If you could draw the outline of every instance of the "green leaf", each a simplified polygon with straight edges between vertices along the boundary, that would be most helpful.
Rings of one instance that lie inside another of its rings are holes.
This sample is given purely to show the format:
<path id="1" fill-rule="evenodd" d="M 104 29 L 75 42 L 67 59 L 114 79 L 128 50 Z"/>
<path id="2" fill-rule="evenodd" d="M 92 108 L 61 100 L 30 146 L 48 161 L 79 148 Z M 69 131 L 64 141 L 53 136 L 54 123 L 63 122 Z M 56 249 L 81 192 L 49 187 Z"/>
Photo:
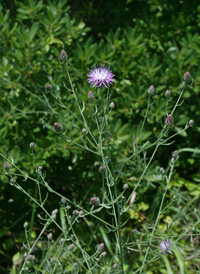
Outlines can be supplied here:
<path id="1" fill-rule="evenodd" d="M 29 35 L 30 40 L 34 40 L 33 39 L 37 33 L 39 28 L 39 23 L 37 22 L 35 22 L 32 26 L 30 30 Z"/>

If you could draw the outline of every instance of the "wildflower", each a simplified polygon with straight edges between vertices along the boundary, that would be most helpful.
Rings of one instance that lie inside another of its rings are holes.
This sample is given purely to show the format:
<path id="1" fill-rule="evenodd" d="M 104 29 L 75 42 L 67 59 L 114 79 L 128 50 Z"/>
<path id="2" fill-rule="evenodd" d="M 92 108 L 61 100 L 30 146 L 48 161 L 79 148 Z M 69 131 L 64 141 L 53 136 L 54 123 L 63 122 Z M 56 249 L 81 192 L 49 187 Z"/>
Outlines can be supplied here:
<path id="1" fill-rule="evenodd" d="M 8 171 L 10 169 L 10 165 L 6 162 L 4 162 L 4 169 Z"/>
<path id="2" fill-rule="evenodd" d="M 151 85 L 148 90 L 148 94 L 151 96 L 154 94 L 155 90 L 154 86 L 152 85 Z"/>
<path id="3" fill-rule="evenodd" d="M 166 98 L 170 97 L 171 93 L 170 89 L 169 91 L 168 89 L 165 93 L 165 97 L 168 97 Z"/>
<path id="4" fill-rule="evenodd" d="M 193 126 L 194 122 L 194 120 L 192 118 L 189 122 L 189 126 Z"/>
<path id="5" fill-rule="evenodd" d="M 107 253 L 105 250 L 103 253 L 102 251 L 102 256 L 105 257 Z"/>
<path id="6" fill-rule="evenodd" d="M 71 251 L 73 250 L 75 245 L 73 244 L 72 244 L 68 246 L 68 250 Z"/>
<path id="7" fill-rule="evenodd" d="M 100 203 L 100 199 L 97 197 L 94 197 L 90 198 L 90 201 L 92 205 L 98 206 Z"/>
<path id="8" fill-rule="evenodd" d="M 58 132 L 62 131 L 62 127 L 59 123 L 55 122 L 57 123 L 54 123 L 54 129 Z"/>
<path id="9" fill-rule="evenodd" d="M 186 81 L 186 82 L 190 80 L 191 76 L 189 72 L 186 72 L 183 77 L 184 81 Z"/>
<path id="10" fill-rule="evenodd" d="M 106 171 L 106 167 L 103 165 L 102 164 L 99 168 L 99 172 L 102 173 L 104 173 Z"/>
<path id="11" fill-rule="evenodd" d="M 115 103 L 113 102 L 110 103 L 110 107 L 112 110 L 115 106 Z"/>
<path id="12" fill-rule="evenodd" d="M 173 125 L 174 120 L 172 114 L 169 114 L 167 117 L 166 121 L 166 125 L 169 127 Z"/>
<path id="13" fill-rule="evenodd" d="M 47 83 L 45 86 L 46 91 L 51 91 L 52 87 L 51 85 Z"/>
<path id="14" fill-rule="evenodd" d="M 97 65 L 98 66 L 93 66 L 95 67 L 91 70 L 90 70 L 88 75 L 86 75 L 90 78 L 87 80 L 89 84 L 90 83 L 91 83 L 91 87 L 97 86 L 98 88 L 103 86 L 103 85 L 107 88 L 111 85 L 109 84 L 113 84 L 114 80 L 113 77 L 116 76 L 112 74 L 109 68 L 105 68 L 105 66 Z"/>
<path id="15" fill-rule="evenodd" d="M 35 148 L 35 143 L 33 142 L 30 143 L 30 148 L 33 148 L 31 149 Z"/>
<path id="16" fill-rule="evenodd" d="M 88 99 L 93 100 L 94 100 L 94 93 L 91 91 L 89 91 L 88 94 Z"/>
<path id="17" fill-rule="evenodd" d="M 66 51 L 65 50 L 61 50 L 60 55 L 61 62 L 62 61 L 66 62 L 67 60 L 67 56 L 68 58 Z"/>
<path id="18" fill-rule="evenodd" d="M 104 250 L 104 243 L 102 243 L 97 246 L 97 251 L 101 252 L 102 251 Z"/>
<path id="19" fill-rule="evenodd" d="M 171 247 L 172 249 L 171 245 L 171 241 L 168 239 L 167 239 L 163 241 L 162 240 L 159 246 L 161 250 L 163 253 L 164 254 L 170 253 Z"/>

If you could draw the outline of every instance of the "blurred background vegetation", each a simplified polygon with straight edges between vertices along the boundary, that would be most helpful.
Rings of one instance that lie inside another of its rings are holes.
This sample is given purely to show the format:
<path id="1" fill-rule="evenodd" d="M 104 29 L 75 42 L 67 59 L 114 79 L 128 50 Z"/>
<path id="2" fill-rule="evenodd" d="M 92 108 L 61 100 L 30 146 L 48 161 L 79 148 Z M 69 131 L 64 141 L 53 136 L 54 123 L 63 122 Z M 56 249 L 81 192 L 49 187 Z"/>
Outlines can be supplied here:
<path id="1" fill-rule="evenodd" d="M 166 167 L 174 149 L 189 148 L 200 148 L 199 141 L 200 91 L 199 87 L 200 79 L 200 7 L 195 0 L 178 1 L 158 0 L 113 0 L 109 1 L 73 0 L 34 1 L 30 0 L 10 0 L 0 2 L 0 105 L 0 152 L 6 156 L 12 155 L 16 166 L 35 177 L 35 170 L 29 142 L 36 142 L 36 161 L 46 172 L 46 178 L 51 187 L 69 198 L 84 202 L 89 200 L 91 193 L 99 195 L 101 182 L 96 164 L 100 159 L 67 143 L 60 136 L 55 134 L 52 126 L 55 121 L 64 124 L 69 136 L 79 142 L 82 129 L 80 123 L 74 123 L 74 118 L 67 109 L 63 109 L 50 94 L 45 93 L 45 83 L 51 83 L 55 96 L 60 96 L 63 103 L 71 110 L 77 112 L 72 95 L 64 89 L 63 82 L 67 83 L 67 78 L 58 59 L 61 50 L 65 49 L 72 65 L 70 71 L 73 82 L 77 88 L 78 100 L 86 102 L 86 109 L 90 109 L 87 94 L 90 89 L 86 77 L 88 70 L 98 63 L 110 66 L 116 80 L 111 90 L 115 107 L 110 118 L 110 128 L 113 153 L 116 163 L 131 155 L 133 135 L 138 135 L 148 98 L 147 93 L 148 87 L 153 84 L 156 91 L 145 129 L 141 137 L 141 142 L 153 142 L 157 136 L 165 117 L 165 91 L 169 89 L 172 94 L 168 110 L 169 114 L 179 94 L 178 85 L 185 72 L 189 71 L 194 79 L 194 87 L 184 93 L 184 102 L 177 110 L 174 116 L 175 123 L 170 132 L 176 133 L 192 118 L 195 122 L 195 126 L 177 137 L 175 143 L 169 147 L 164 147 L 157 153 L 155 161 L 149 170 L 139 191 L 137 209 L 141 214 L 133 214 L 125 230 L 140 226 L 144 221 L 141 216 L 146 215 L 152 221 L 160 200 L 156 200 L 158 183 L 154 171 L 161 166 Z M 8 178 L 4 175 L 2 158 L 0 193 L 0 221 L 1 225 L 0 238 L 1 273 L 7 273 L 7 269 L 12 267 L 14 254 L 21 250 L 24 237 L 23 225 L 25 221 L 29 222 L 33 204 L 21 193 L 16 191 L 8 182 Z M 172 211 L 178 216 L 182 207 L 182 221 L 190 215 L 187 214 L 188 207 L 184 207 L 185 200 L 193 201 L 194 208 L 198 202 L 200 175 L 198 154 L 185 152 L 180 157 L 174 178 L 170 188 L 169 196 L 178 195 L 177 204 Z M 125 171 L 128 175 L 121 178 L 120 184 L 128 182 L 131 189 L 141 172 L 140 157 L 127 165 Z M 58 207 L 59 201 L 50 195 L 47 204 L 50 211 Z M 34 196 L 35 186 L 27 180 L 21 184 Z M 90 111 L 86 112 L 88 121 L 91 120 Z M 36 231 L 40 225 L 36 220 L 34 225 Z M 193 219 L 189 216 L 187 222 Z"/>

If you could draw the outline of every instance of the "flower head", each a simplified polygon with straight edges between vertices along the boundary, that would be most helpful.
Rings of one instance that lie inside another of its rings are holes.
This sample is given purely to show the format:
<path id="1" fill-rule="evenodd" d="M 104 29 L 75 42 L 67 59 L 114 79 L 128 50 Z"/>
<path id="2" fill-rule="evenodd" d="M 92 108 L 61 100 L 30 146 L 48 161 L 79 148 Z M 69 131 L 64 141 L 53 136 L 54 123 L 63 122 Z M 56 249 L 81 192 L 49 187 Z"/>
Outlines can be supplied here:
<path id="1" fill-rule="evenodd" d="M 169 127 L 173 125 L 174 120 L 172 114 L 169 114 L 166 119 L 166 125 Z"/>
<path id="2" fill-rule="evenodd" d="M 90 83 L 91 83 L 91 87 L 97 86 L 98 87 L 102 87 L 104 85 L 107 89 L 111 83 L 112 85 L 114 81 L 113 77 L 115 76 L 115 75 L 111 73 L 110 69 L 109 68 L 105 68 L 105 66 L 97 65 L 98 66 L 93 66 L 95 67 L 91 70 L 90 70 L 88 75 L 86 75 L 90 78 L 87 80 L 89 84 Z"/>
<path id="3" fill-rule="evenodd" d="M 172 244 L 170 240 L 168 239 L 167 239 L 163 241 L 162 240 L 159 246 L 161 250 L 163 253 L 164 254 L 170 253 L 171 247 L 172 249 L 171 244 Z"/>

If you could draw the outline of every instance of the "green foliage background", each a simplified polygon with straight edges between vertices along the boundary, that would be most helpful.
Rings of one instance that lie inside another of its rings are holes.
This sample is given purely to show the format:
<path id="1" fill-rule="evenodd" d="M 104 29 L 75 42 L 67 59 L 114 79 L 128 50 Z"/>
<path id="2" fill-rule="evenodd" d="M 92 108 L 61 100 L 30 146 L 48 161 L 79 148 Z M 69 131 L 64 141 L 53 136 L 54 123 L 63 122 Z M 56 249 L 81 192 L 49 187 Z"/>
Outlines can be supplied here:
<path id="1" fill-rule="evenodd" d="M 151 176 L 157 166 L 166 166 L 172 150 L 183 148 L 199 148 L 200 82 L 200 5 L 195 1 L 128 0 L 98 1 L 59 0 L 49 1 L 18 0 L 0 2 L 0 101 L 1 107 L 0 126 L 0 150 L 3 155 L 11 154 L 16 165 L 28 173 L 35 174 L 35 169 L 29 145 L 32 141 L 36 143 L 36 160 L 38 165 L 42 165 L 49 183 L 55 189 L 64 195 L 84 202 L 89 200 L 89 193 L 98 194 L 101 181 L 98 175 L 98 169 L 95 164 L 99 159 L 67 143 L 55 133 L 52 126 L 55 121 L 64 124 L 69 136 L 79 141 L 82 134 L 81 124 L 74 124 L 74 119 L 68 110 L 62 108 L 44 89 L 46 83 L 53 85 L 53 93 L 61 98 L 67 108 L 77 112 L 72 95 L 64 90 L 63 81 L 67 81 L 61 65 L 58 59 L 61 48 L 67 51 L 71 65 L 70 72 L 77 89 L 78 99 L 85 102 L 88 109 L 87 93 L 90 89 L 86 75 L 93 65 L 99 63 L 109 65 L 115 75 L 116 80 L 112 88 L 112 99 L 116 105 L 111 119 L 112 147 L 117 163 L 131 154 L 133 135 L 138 135 L 147 101 L 147 89 L 152 84 L 156 87 L 155 102 L 148 117 L 148 122 L 142 136 L 142 142 L 155 140 L 165 116 L 165 102 L 164 93 L 168 88 L 172 93 L 171 109 L 179 93 L 178 85 L 185 72 L 189 71 L 194 79 L 194 88 L 184 93 L 184 104 L 180 106 L 174 116 L 175 124 L 172 131 L 176 132 L 191 119 L 195 119 L 195 126 L 186 133 L 176 138 L 176 142 L 169 148 L 165 147 L 156 154 L 156 161 L 145 178 L 147 182 L 140 191 L 147 208 L 140 206 L 142 210 L 147 211 L 157 193 L 155 192 L 156 179 Z M 0 189 L 1 205 L 0 214 L 1 232 L 0 250 L 2 257 L 2 270 L 12 266 L 12 257 L 18 250 L 24 239 L 23 223 L 30 220 L 32 204 L 23 194 L 17 192 L 10 186 L 2 168 Z M 198 198 L 200 177 L 198 154 L 185 152 L 181 154 L 174 183 L 175 187 L 171 189 L 171 196 L 182 189 L 184 195 Z M 121 179 L 121 183 L 128 181 L 131 186 L 141 171 L 137 164 L 133 163 L 127 167 L 128 177 Z M 60 201 L 49 198 L 48 206 L 50 211 L 56 207 Z M 26 181 L 23 186 L 34 196 L 34 187 Z M 138 216 L 127 228 L 142 222 Z M 149 214 L 153 218 L 156 207 L 155 200 Z M 91 120 L 88 112 L 87 120 Z"/>

